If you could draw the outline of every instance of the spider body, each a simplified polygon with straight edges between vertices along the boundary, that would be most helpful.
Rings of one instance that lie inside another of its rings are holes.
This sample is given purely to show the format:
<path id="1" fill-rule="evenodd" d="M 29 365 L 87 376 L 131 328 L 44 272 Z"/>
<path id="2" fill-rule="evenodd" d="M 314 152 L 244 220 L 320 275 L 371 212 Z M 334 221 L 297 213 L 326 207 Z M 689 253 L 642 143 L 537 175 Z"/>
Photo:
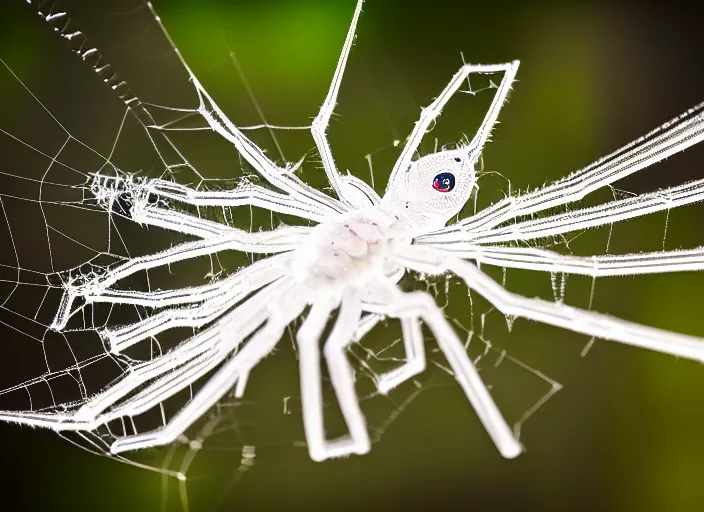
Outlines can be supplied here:
<path id="1" fill-rule="evenodd" d="M 644 326 L 564 304 L 513 294 L 480 269 L 478 264 L 598 277 L 704 269 L 704 248 L 646 253 L 580 257 L 532 247 L 526 242 L 605 225 L 704 200 L 704 179 L 665 189 L 560 214 L 532 217 L 556 206 L 565 205 L 704 140 L 704 104 L 699 105 L 626 146 L 555 183 L 495 203 L 469 217 L 452 222 L 476 188 L 476 165 L 514 82 L 519 61 L 482 65 L 464 64 L 435 99 L 421 113 L 394 166 L 383 198 L 361 179 L 338 172 L 326 134 L 361 11 L 359 0 L 326 98 L 310 129 L 335 198 L 310 186 L 273 161 L 224 114 L 182 58 L 153 9 L 152 14 L 175 51 L 199 100 L 191 112 L 205 120 L 209 129 L 229 142 L 270 187 L 248 183 L 231 190 L 204 190 L 161 179 L 95 178 L 92 191 L 97 201 L 139 224 L 175 231 L 196 238 L 158 253 L 133 258 L 81 283 L 69 282 L 51 328 L 63 331 L 72 315 L 81 313 L 86 304 L 140 305 L 155 313 L 131 324 L 105 327 L 100 333 L 113 355 L 175 327 L 193 328 L 194 334 L 175 347 L 148 360 L 132 361 L 129 370 L 99 393 L 69 407 L 35 411 L 0 411 L 1 420 L 61 430 L 83 431 L 144 413 L 198 380 L 206 381 L 189 402 L 153 431 L 119 435 L 110 446 L 111 453 L 170 444 L 234 387 L 236 397 L 243 394 L 249 372 L 273 350 L 288 325 L 311 305 L 296 335 L 304 428 L 310 456 L 315 460 L 366 453 L 372 446 L 355 390 L 354 373 L 345 351 L 382 317 L 400 319 L 406 362 L 377 379 L 378 390 L 385 394 L 425 369 L 423 323 L 433 335 L 452 372 L 502 456 L 516 457 L 523 447 L 501 413 L 464 346 L 431 294 L 405 291 L 398 286 L 399 275 L 407 270 L 437 275 L 451 272 L 505 315 L 542 322 L 587 335 L 704 362 L 704 343 L 700 338 Z M 421 141 L 448 102 L 472 73 L 503 75 L 487 113 L 473 138 L 451 149 L 416 158 Z M 265 257 L 221 280 L 182 289 L 138 291 L 121 289 L 116 285 L 131 274 L 227 250 L 262 253 Z M 178 205 L 231 208 L 256 206 L 299 217 L 317 226 L 288 226 L 252 233 L 185 212 Z M 149 111 L 101 59 L 92 67 L 120 96 L 145 129 L 154 146 L 176 147 Z M 321 364 L 323 357 L 350 435 L 328 442 L 324 430 Z M 63 12 L 48 12 L 39 1 L 38 14 L 85 56 L 98 52 L 73 31 Z M 165 169 L 188 167 L 186 159 L 170 166 L 162 156 Z M 329 334 L 324 330 L 335 310 L 339 311 Z"/>
<path id="2" fill-rule="evenodd" d="M 400 215 L 387 210 L 379 205 L 343 214 L 338 218 L 318 224 L 302 243 L 292 264 L 293 273 L 301 284 L 314 290 L 325 288 L 336 291 L 338 296 L 345 286 L 353 286 L 363 289 L 367 282 L 383 274 L 390 243 L 410 243 L 408 233 L 408 222 Z"/>
<path id="3" fill-rule="evenodd" d="M 363 290 L 374 279 L 395 273 L 401 268 L 388 257 L 391 243 L 397 251 L 412 244 L 413 236 L 430 232 L 445 225 L 467 201 L 475 186 L 476 178 L 472 157 L 463 150 L 448 150 L 426 155 L 411 163 L 401 172 L 396 173 L 390 180 L 385 194 L 379 204 L 344 213 L 316 226 L 297 251 L 293 264 L 293 272 L 298 280 L 314 290 L 327 287 L 335 289 L 338 298 L 346 285 Z"/>

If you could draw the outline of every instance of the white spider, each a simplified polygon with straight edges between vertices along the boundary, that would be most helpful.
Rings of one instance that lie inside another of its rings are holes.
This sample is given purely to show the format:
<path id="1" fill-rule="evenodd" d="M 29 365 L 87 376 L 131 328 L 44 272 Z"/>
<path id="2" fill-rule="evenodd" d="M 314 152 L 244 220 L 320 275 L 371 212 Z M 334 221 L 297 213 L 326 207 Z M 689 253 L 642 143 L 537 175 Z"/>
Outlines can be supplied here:
<path id="1" fill-rule="evenodd" d="M 153 255 L 137 257 L 83 283 L 69 282 L 52 327 L 60 331 L 79 308 L 73 304 L 79 298 L 88 303 L 136 304 L 160 311 L 136 323 L 102 330 L 101 334 L 113 354 L 173 327 L 186 326 L 201 330 L 160 357 L 133 365 L 119 381 L 67 412 L 1 412 L 0 419 L 53 429 L 89 431 L 118 418 L 131 417 L 147 411 L 210 372 L 217 370 L 192 399 L 160 429 L 118 438 L 110 448 L 115 453 L 171 443 L 232 388 L 242 397 L 250 370 L 273 350 L 286 327 L 310 305 L 310 310 L 297 333 L 304 425 L 310 456 L 315 460 L 369 452 L 370 440 L 355 391 L 354 372 L 345 355 L 346 348 L 384 316 L 401 320 L 407 363 L 378 378 L 378 389 L 384 394 L 421 372 L 426 367 L 421 322 L 427 324 L 478 416 L 503 456 L 516 457 L 523 448 L 502 416 L 452 327 L 429 293 L 402 291 L 396 284 L 406 269 L 432 274 L 453 273 L 505 314 L 531 319 L 597 337 L 704 362 L 704 343 L 701 339 L 644 326 L 554 302 L 520 296 L 506 290 L 472 263 L 592 276 L 610 276 L 704 269 L 704 248 L 636 254 L 575 257 L 541 249 L 517 247 L 510 242 L 534 240 L 611 223 L 704 200 L 704 180 L 566 213 L 531 219 L 532 214 L 572 202 L 704 139 L 704 103 L 694 108 L 634 142 L 566 178 L 529 193 L 505 198 L 476 214 L 447 226 L 469 199 L 476 184 L 475 167 L 514 81 L 519 62 L 490 65 L 464 64 L 438 96 L 421 114 L 394 167 L 383 199 L 361 180 L 338 173 L 326 135 L 363 2 L 359 1 L 327 96 L 310 129 L 336 199 L 308 186 L 288 170 L 277 166 L 225 116 L 178 53 L 200 100 L 197 112 L 278 192 L 250 183 L 229 191 L 201 191 L 159 179 L 135 180 L 95 176 L 93 194 L 110 209 L 117 200 L 134 222 L 192 235 L 199 238 Z M 481 127 L 470 142 L 413 160 L 423 136 L 470 73 L 504 73 Z M 220 281 L 176 290 L 143 292 L 114 289 L 113 284 L 135 272 L 225 250 L 271 254 Z M 155 198 L 193 206 L 233 207 L 254 205 L 319 223 L 314 227 L 284 227 L 254 234 L 167 208 Z M 343 438 L 327 441 L 324 430 L 319 343 L 326 323 L 336 308 L 340 311 L 322 352 L 350 434 Z M 124 101 L 147 127 L 156 124 L 136 96 L 124 95 Z M 119 91 L 122 86 L 108 68 L 95 63 L 94 69 Z M 70 40 L 68 23 L 56 31 Z M 79 54 L 85 59 L 91 48 L 82 45 Z M 54 22 L 61 14 L 40 14 Z"/>

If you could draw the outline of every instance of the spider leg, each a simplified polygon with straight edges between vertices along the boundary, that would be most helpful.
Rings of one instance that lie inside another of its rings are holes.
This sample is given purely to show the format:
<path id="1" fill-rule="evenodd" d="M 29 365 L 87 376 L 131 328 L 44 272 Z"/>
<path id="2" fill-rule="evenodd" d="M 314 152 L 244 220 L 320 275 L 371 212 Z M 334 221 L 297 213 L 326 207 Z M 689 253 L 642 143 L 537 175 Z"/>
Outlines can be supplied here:
<path id="1" fill-rule="evenodd" d="M 381 203 L 381 199 L 374 189 L 362 180 L 350 174 L 341 177 L 341 180 L 344 185 L 345 197 L 348 202 L 356 209 L 360 209 L 375 206 Z"/>
<path id="2" fill-rule="evenodd" d="M 208 371 L 204 366 L 214 367 L 239 345 L 244 338 L 266 320 L 268 312 L 266 305 L 269 300 L 285 289 L 281 283 L 277 283 L 262 290 L 243 304 L 217 321 L 213 326 L 193 336 L 163 355 L 131 367 L 124 376 L 90 399 L 77 410 L 63 413 L 0 411 L 0 420 L 47 428 L 57 431 L 72 430 L 92 430 L 116 417 L 137 414 L 149 403 L 153 406 L 184 388 Z M 108 413 L 99 414 L 141 386 L 154 379 L 158 379 L 137 395 Z M 201 370 L 200 375 L 192 375 Z"/>
<path id="3" fill-rule="evenodd" d="M 328 319 L 336 304 L 332 297 L 322 297 L 312 303 L 310 310 L 298 331 L 296 336 L 299 355 L 299 371 L 301 391 L 302 410 L 305 435 L 311 460 L 320 461 L 332 456 L 326 446 L 323 415 L 322 378 L 321 379 L 319 341 Z"/>
<path id="4" fill-rule="evenodd" d="M 393 181 L 396 174 L 405 170 L 411 162 L 413 156 L 430 126 L 441 114 L 443 108 L 471 73 L 487 73 L 504 72 L 504 76 L 484 119 L 475 136 L 465 148 L 473 163 L 478 159 L 482 149 L 488 139 L 493 128 L 496 123 L 499 112 L 505 103 L 519 65 L 518 60 L 509 63 L 488 65 L 465 64 L 452 78 L 445 88 L 429 106 L 422 110 L 421 114 L 398 159 L 394 166 L 389 179 L 389 184 Z"/>
<path id="5" fill-rule="evenodd" d="M 207 345 L 211 340 L 205 336 L 197 336 L 192 342 L 148 362 L 133 366 L 124 377 L 110 386 L 103 392 L 92 398 L 77 410 L 64 413 L 35 411 L 12 411 L 6 410 L 0 411 L 0 421 L 9 422 L 35 427 L 47 428 L 57 432 L 66 431 L 87 431 L 95 429 L 103 423 L 96 414 L 125 396 L 144 383 L 160 375 L 190 364 L 194 361 L 207 356 L 211 349 Z M 29 386 L 35 382 L 24 382 L 22 386 Z"/>
<path id="6" fill-rule="evenodd" d="M 119 400 L 141 385 L 156 377 L 189 365 L 205 357 L 213 350 L 211 344 L 219 341 L 210 333 L 195 336 L 187 342 L 166 354 L 150 361 L 133 366 L 123 378 L 111 385 L 103 392 L 93 397 L 78 410 L 65 413 L 22 411 L 0 411 L 0 421 L 4 421 L 37 427 L 48 428 L 55 431 L 70 431 L 91 430 L 103 423 L 97 414 Z"/>
<path id="7" fill-rule="evenodd" d="M 462 241 L 450 242 L 443 242 L 443 244 L 452 246 L 464 244 L 470 240 L 473 245 L 477 243 L 483 244 L 523 240 L 523 241 L 552 236 L 609 224 L 704 201 L 704 180 L 698 180 L 677 186 L 620 200 L 612 201 L 600 205 L 542 218 L 522 221 L 508 226 L 496 228 L 480 233 L 466 233 Z M 437 243 L 438 239 L 430 238 L 429 243 Z M 419 243 L 428 243 L 423 239 L 419 239 Z"/>
<path id="8" fill-rule="evenodd" d="M 105 329 L 98 334 L 109 343 L 110 352 L 116 354 L 147 338 L 153 337 L 169 329 L 177 327 L 187 327 L 198 328 L 216 319 L 253 290 L 239 290 L 235 293 L 230 294 L 222 299 L 208 300 L 197 306 L 171 309 L 166 310 L 140 321 L 113 329 Z M 265 284 L 271 281 L 267 277 L 266 280 L 255 284 L 255 286 Z"/>
<path id="9" fill-rule="evenodd" d="M 232 195 L 246 202 L 248 194 L 252 201 L 272 200 L 277 203 L 267 208 L 276 210 L 277 205 L 304 214 L 304 218 L 309 218 L 306 206 L 311 210 L 319 210 L 327 214 L 338 213 L 346 210 L 343 204 L 306 185 L 286 169 L 279 168 L 265 156 L 263 151 L 243 135 L 214 102 L 193 74 L 173 42 L 151 4 L 147 2 L 148 7 L 191 79 L 198 95 L 200 104 L 197 111 L 208 123 L 212 129 L 233 143 L 243 157 L 270 183 L 291 194 L 289 198 L 271 193 L 262 187 L 253 186 Z M 146 106 L 105 60 L 100 52 L 86 37 L 83 33 L 75 28 L 71 19 L 63 12 L 50 16 L 42 13 L 45 7 L 37 7 L 37 11 L 43 20 L 49 24 L 57 34 L 69 42 L 73 51 L 89 64 L 98 77 L 111 88 L 144 128 L 154 148 L 167 169 L 191 166 L 174 144 L 163 132 L 158 132 L 158 137 L 154 137 L 150 128 L 158 128 L 158 124 Z M 166 160 L 166 153 L 176 157 L 178 163 L 169 165 Z M 105 159 L 105 163 L 115 167 L 109 160 Z"/>
<path id="10" fill-rule="evenodd" d="M 173 210 L 163 208 L 151 207 L 135 207 L 130 212 L 130 220 L 141 225 L 154 226 L 184 234 L 195 236 L 204 239 L 220 236 L 233 232 L 234 228 L 222 223 L 200 218 L 196 216 Z"/>
<path id="11" fill-rule="evenodd" d="M 246 347 L 238 353 L 241 365 L 237 385 L 239 391 L 241 381 L 246 379 L 249 370 L 274 348 L 258 342 L 257 339 L 265 339 L 275 344 L 281 336 L 271 332 L 283 323 L 287 323 L 285 318 L 272 321 L 266 303 L 291 292 L 290 282 L 268 289 L 264 294 L 250 300 L 237 309 L 237 316 L 223 322 L 218 322 L 217 332 L 222 342 L 216 346 L 216 352 L 182 367 L 172 373 L 166 374 L 132 397 L 104 415 L 103 423 L 122 416 L 140 414 L 147 411 L 204 376 L 221 363 L 223 359 L 240 345 L 242 341 L 266 321 L 268 332 L 263 332 L 252 338 Z M 289 313 L 291 320 L 301 313 L 294 308 Z M 258 351 L 258 358 L 249 355 L 253 349 Z M 235 395 L 238 399 L 242 395 L 236 391 Z"/>
<path id="12" fill-rule="evenodd" d="M 98 277 L 79 285 L 67 283 L 63 298 L 53 322 L 51 328 L 57 330 L 63 329 L 74 311 L 72 305 L 76 298 L 83 297 L 87 303 L 100 301 L 101 294 L 110 286 L 120 280 L 137 272 L 225 250 L 234 250 L 259 253 L 272 253 L 294 250 L 299 244 L 306 229 L 284 227 L 271 231 L 251 233 L 240 230 L 234 230 L 226 235 L 183 243 L 160 252 L 132 259 Z M 108 301 L 115 301 L 114 292 Z"/>
<path id="13" fill-rule="evenodd" d="M 522 447 L 513 434 L 479 375 L 474 365 L 468 356 L 463 344 L 431 296 L 424 292 L 401 292 L 398 286 L 386 280 L 384 284 L 393 290 L 394 300 L 388 305 L 388 314 L 393 317 L 417 319 L 422 319 L 433 333 L 451 368 L 482 423 L 502 455 L 507 458 L 517 457 L 522 451 Z"/>
<path id="14" fill-rule="evenodd" d="M 377 388 L 381 393 L 386 394 L 402 383 L 423 372 L 426 368 L 425 349 L 420 325 L 417 318 L 401 318 L 402 333 L 406 362 L 398 368 L 377 377 Z M 361 342 L 362 338 L 382 320 L 388 316 L 386 306 L 392 299 L 387 296 L 389 290 L 373 287 L 368 290 L 363 302 L 363 310 L 368 313 L 360 319 L 352 338 L 355 343 Z M 397 284 L 405 271 L 403 267 L 393 266 L 384 272 L 386 279 Z"/>
<path id="15" fill-rule="evenodd" d="M 564 255 L 546 249 L 494 246 L 476 247 L 470 250 L 455 251 L 450 249 L 451 255 L 466 259 L 472 259 L 479 263 L 509 268 L 515 268 L 562 273 L 585 275 L 595 277 L 661 273 L 700 270 L 704 270 L 704 247 L 692 249 L 617 255 L 580 256 Z"/>
<path id="16" fill-rule="evenodd" d="M 518 196 L 511 196 L 494 204 L 475 215 L 431 234 L 418 238 L 419 242 L 447 242 L 463 239 L 467 233 L 485 233 L 490 229 L 513 218 L 534 213 L 581 199 L 591 192 L 658 162 L 699 142 L 704 139 L 704 102 L 693 108 L 644 136 L 563 179 L 535 191 Z"/>
<path id="17" fill-rule="evenodd" d="M 107 178 L 100 176 L 95 178 L 92 189 L 96 197 L 113 194 L 116 187 L 121 186 L 128 190 L 128 198 L 132 203 L 130 214 L 135 221 L 144 222 L 164 209 L 158 209 L 151 204 L 157 199 L 169 200 L 196 207 L 211 206 L 230 208 L 241 206 L 254 206 L 319 222 L 329 216 L 330 212 L 317 201 L 305 200 L 276 192 L 251 183 L 244 183 L 231 190 L 199 190 L 177 183 L 161 179 L 148 179 L 126 183 L 120 178 Z M 166 214 L 173 214 L 173 210 L 167 210 Z M 197 221 L 210 222 L 201 219 Z"/>
<path id="18" fill-rule="evenodd" d="M 221 399 L 224 394 L 234 385 L 238 378 L 237 368 L 239 363 L 235 356 L 226 362 L 221 367 L 196 394 L 192 400 L 169 420 L 165 426 L 144 433 L 122 437 L 113 442 L 110 448 L 112 454 L 116 454 L 128 451 L 166 445 L 175 441 L 177 437 L 196 421 Z"/>
<path id="19" fill-rule="evenodd" d="M 243 396 L 250 372 L 265 357 L 271 353 L 282 336 L 287 326 L 302 313 L 306 305 L 305 297 L 299 289 L 283 295 L 292 297 L 287 304 L 278 308 L 276 316 L 270 316 L 267 323 L 247 344 L 237 355 L 241 360 L 238 371 L 239 376 L 234 393 L 235 398 L 239 398 Z"/>
<path id="20" fill-rule="evenodd" d="M 194 293 L 191 297 L 180 295 L 179 299 L 195 302 L 199 299 L 200 304 L 196 306 L 166 309 L 134 323 L 114 328 L 106 328 L 99 332 L 101 338 L 108 342 L 111 353 L 118 353 L 146 338 L 155 336 L 164 331 L 176 327 L 189 327 L 198 328 L 213 321 L 252 292 L 281 278 L 288 272 L 292 253 L 283 253 L 257 262 L 235 273 L 222 281 L 196 288 L 208 288 L 209 296 L 202 292 Z M 163 306 L 163 304 L 152 304 L 150 307 Z M 178 292 L 189 291 L 187 288 Z M 277 257 L 279 261 L 271 261 Z"/>
<path id="21" fill-rule="evenodd" d="M 361 317 L 359 321 L 356 329 L 353 335 L 353 339 L 355 343 L 361 342 L 364 336 L 374 328 L 380 321 L 384 319 L 383 315 L 376 313 L 371 313 Z"/>
<path id="22" fill-rule="evenodd" d="M 98 204 L 108 211 L 126 217 L 139 224 L 152 225 L 202 238 L 208 238 L 221 235 L 232 230 L 230 226 L 174 210 L 167 210 L 157 207 L 152 204 L 157 195 L 151 192 L 150 188 L 151 182 L 163 180 L 138 180 L 127 179 L 117 176 L 94 175 L 90 188 Z"/>
<path id="23" fill-rule="evenodd" d="M 364 0 L 358 0 L 339 60 L 326 98 L 311 126 L 311 132 L 322 161 L 329 182 L 339 198 L 346 204 L 357 209 L 380 203 L 380 199 L 374 190 L 361 180 L 351 175 L 342 176 L 337 169 L 326 134 L 330 118 L 334 110 L 347 61 L 355 36 L 356 28 Z"/>
<path id="24" fill-rule="evenodd" d="M 506 290 L 474 265 L 444 252 L 418 246 L 405 247 L 394 255 L 397 260 L 418 271 L 435 274 L 450 271 L 462 278 L 470 287 L 489 301 L 499 310 L 506 314 L 538 321 L 588 335 L 677 356 L 704 362 L 704 339 L 671 332 L 568 306 L 561 303 L 520 296 Z"/>
<path id="25" fill-rule="evenodd" d="M 353 335 L 358 324 L 361 313 L 361 302 L 356 291 L 347 291 L 343 296 L 338 317 L 325 345 L 324 352 L 333 386 L 351 436 L 327 442 L 324 429 L 322 389 L 319 343 L 322 332 L 335 305 L 335 301 L 330 297 L 324 297 L 314 302 L 307 317 L 297 334 L 299 358 L 304 427 L 310 456 L 315 462 L 331 458 L 347 456 L 354 453 L 363 454 L 368 452 L 371 444 L 364 420 L 354 388 L 354 374 L 344 353 L 346 347 L 353 342 Z"/>
<path id="26" fill-rule="evenodd" d="M 349 210 L 344 204 L 307 185 L 288 170 L 279 167 L 271 160 L 265 154 L 259 147 L 242 133 L 213 100 L 192 71 L 169 35 L 151 3 L 148 1 L 147 5 L 159 26 L 172 47 L 188 75 L 195 89 L 199 99 L 198 111 L 213 130 L 232 143 L 243 158 L 269 183 L 305 203 L 319 204 L 330 215 L 342 213 Z"/>
<path id="27" fill-rule="evenodd" d="M 377 387 L 380 393 L 386 394 L 408 380 L 423 372 L 426 368 L 426 362 L 424 341 L 420 324 L 418 317 L 401 317 L 401 323 L 406 362 L 397 368 L 379 376 L 377 380 Z"/>
<path id="28" fill-rule="evenodd" d="M 140 414 L 194 382 L 216 366 L 230 353 L 238 347 L 245 338 L 267 320 L 269 314 L 266 303 L 274 297 L 289 290 L 286 280 L 267 286 L 229 313 L 216 321 L 214 325 L 188 339 L 166 356 L 184 351 L 185 346 L 194 345 L 198 348 L 207 347 L 181 367 L 159 368 L 157 373 L 154 368 L 148 373 L 142 371 L 140 376 L 133 372 L 120 382 L 121 387 L 112 386 L 104 392 L 77 411 L 76 416 L 94 418 L 97 423 L 102 424 L 120 416 Z M 160 377 L 127 401 L 122 403 L 105 415 L 96 415 L 116 403 L 139 386 L 160 375 Z M 152 364 L 152 360 L 144 366 Z"/>
<path id="29" fill-rule="evenodd" d="M 102 425 L 119 418 L 136 416 L 146 412 L 155 407 L 170 397 L 187 388 L 222 363 L 225 354 L 221 354 L 217 351 L 208 351 L 194 358 L 187 363 L 160 377 L 150 383 L 136 394 L 128 399 L 116 405 L 110 403 L 111 409 L 97 416 L 93 422 L 95 426 Z"/>
<path id="30" fill-rule="evenodd" d="M 362 312 L 362 305 L 358 291 L 349 290 L 344 293 L 341 301 L 338 317 L 323 349 L 331 381 L 337 397 L 339 405 L 349 431 L 349 437 L 345 437 L 331 441 L 323 441 L 323 447 L 324 458 L 340 457 L 352 454 L 367 454 L 371 448 L 371 443 L 366 426 L 366 422 L 361 410 L 355 390 L 355 379 L 354 372 L 345 354 L 347 347 L 354 342 L 353 336 Z"/>
<path id="31" fill-rule="evenodd" d="M 195 395 L 193 399 L 169 420 L 164 426 L 149 432 L 119 438 L 111 446 L 111 453 L 115 454 L 127 451 L 164 445 L 172 442 L 196 421 L 226 393 L 242 377 L 246 377 L 250 369 L 271 351 L 280 338 L 287 324 L 303 310 L 305 301 L 301 294 L 286 294 L 286 299 L 294 302 L 283 305 L 283 300 L 273 301 L 267 323 L 253 335 L 245 347 L 223 364 Z"/>
<path id="32" fill-rule="evenodd" d="M 99 302 L 129 305 L 137 305 L 152 308 L 161 308 L 176 305 L 197 303 L 224 296 L 226 290 L 241 289 L 247 279 L 256 281 L 270 271 L 275 276 L 292 261 L 294 253 L 290 251 L 273 255 L 255 262 L 248 266 L 243 268 L 221 280 L 202 285 L 166 290 L 142 291 L 105 289 L 99 297 L 91 298 L 91 302 Z"/>
<path id="33" fill-rule="evenodd" d="M 163 355 L 132 367 L 121 379 L 109 386 L 103 391 L 93 397 L 72 414 L 68 414 L 62 421 L 61 429 L 91 430 L 108 421 L 115 415 L 99 415 L 104 411 L 144 384 L 165 375 L 180 375 L 185 370 L 209 360 L 219 353 L 224 340 L 216 326 L 193 336 L 172 350 Z M 175 391 L 182 389 L 189 384 L 185 382 L 183 386 L 178 386 Z"/>

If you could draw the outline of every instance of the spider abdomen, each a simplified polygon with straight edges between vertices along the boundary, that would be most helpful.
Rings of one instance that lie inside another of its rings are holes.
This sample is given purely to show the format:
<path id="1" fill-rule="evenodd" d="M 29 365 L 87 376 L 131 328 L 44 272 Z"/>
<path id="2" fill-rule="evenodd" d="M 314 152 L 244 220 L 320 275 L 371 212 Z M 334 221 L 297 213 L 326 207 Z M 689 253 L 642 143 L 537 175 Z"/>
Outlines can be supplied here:
<path id="1" fill-rule="evenodd" d="M 299 281 L 312 286 L 324 285 L 342 288 L 346 285 L 353 284 L 363 287 L 367 280 L 383 271 L 386 249 L 390 240 L 402 240 L 406 229 L 406 224 L 399 216 L 377 207 L 346 213 L 334 219 L 317 225 L 298 250 L 293 264 L 294 274 Z"/>

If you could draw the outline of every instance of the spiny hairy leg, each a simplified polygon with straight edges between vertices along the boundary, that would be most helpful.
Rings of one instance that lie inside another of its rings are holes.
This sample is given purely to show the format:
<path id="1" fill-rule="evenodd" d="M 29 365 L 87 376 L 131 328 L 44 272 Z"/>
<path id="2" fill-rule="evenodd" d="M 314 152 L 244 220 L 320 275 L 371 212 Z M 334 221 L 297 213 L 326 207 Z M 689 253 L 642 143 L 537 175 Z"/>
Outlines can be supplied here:
<path id="1" fill-rule="evenodd" d="M 605 187 L 627 176 L 659 162 L 704 140 L 704 103 L 701 103 L 649 133 L 586 167 L 570 175 L 547 186 L 522 195 L 508 197 L 481 211 L 477 214 L 438 231 L 419 238 L 420 243 L 447 243 L 466 240 L 468 234 L 484 234 L 493 228 L 511 219 L 535 213 L 579 200 L 595 190 Z"/>
<path id="2" fill-rule="evenodd" d="M 512 315 L 538 321 L 588 335 L 697 361 L 704 362 L 704 339 L 655 328 L 619 319 L 602 314 L 536 298 L 528 298 L 508 291 L 474 265 L 458 258 L 448 252 L 421 246 L 412 246 L 393 254 L 396 260 L 417 271 L 435 274 L 451 271 L 464 280 L 470 288 L 480 294 L 506 315 Z"/>
<path id="3" fill-rule="evenodd" d="M 326 442 L 327 457 L 336 457 L 351 454 L 365 454 L 372 448 L 366 425 L 355 390 L 355 381 L 354 372 L 346 356 L 346 349 L 353 341 L 353 336 L 360 318 L 362 310 L 359 291 L 349 288 L 343 294 L 337 319 L 324 347 L 324 355 L 326 360 L 331 381 L 337 397 L 341 410 L 349 431 L 349 437 Z"/>
<path id="4" fill-rule="evenodd" d="M 185 260 L 213 254 L 220 251 L 231 250 L 246 252 L 266 253 L 287 252 L 299 246 L 305 233 L 296 228 L 284 227 L 271 231 L 253 233 L 237 230 L 216 237 L 182 243 L 160 252 L 144 256 L 133 258 L 98 276 L 80 284 L 70 282 L 65 285 L 65 292 L 51 328 L 57 331 L 65 328 L 70 316 L 76 312 L 72 307 L 75 300 L 81 296 L 87 303 L 99 302 L 110 286 L 138 272 Z M 114 295 L 109 293 L 107 302 L 116 302 Z"/>
<path id="5" fill-rule="evenodd" d="M 285 290 L 286 282 L 272 284 L 258 292 L 249 299 L 206 329 L 194 335 L 166 353 L 151 360 L 131 366 L 121 378 L 88 400 L 79 409 L 63 413 L 24 411 L 0 411 L 0 420 L 49 428 L 56 431 L 77 430 L 91 430 L 118 417 L 134 415 L 144 411 L 184 388 L 225 359 L 241 342 L 248 335 L 266 320 L 269 313 L 266 304 Z M 119 401 L 147 383 L 147 387 L 126 402 Z M 120 403 L 104 415 L 100 413 Z"/>
<path id="6" fill-rule="evenodd" d="M 704 246 L 694 249 L 611 255 L 578 256 L 566 255 L 545 249 L 526 247 L 509 247 L 495 246 L 477 246 L 463 250 L 448 249 L 452 255 L 460 258 L 474 260 L 479 264 L 550 272 L 583 275 L 595 277 L 666 273 L 674 272 L 704 270 Z"/>
<path id="7" fill-rule="evenodd" d="M 433 333 L 455 376 L 484 426 L 500 452 L 506 459 L 518 456 L 523 450 L 522 446 L 516 438 L 481 379 L 477 370 L 467 354 L 465 347 L 431 296 L 424 292 L 402 293 L 395 284 L 386 281 L 385 285 L 394 290 L 395 300 L 389 305 L 388 314 L 394 317 L 421 318 Z"/>
<path id="8" fill-rule="evenodd" d="M 116 453 L 168 444 L 172 442 L 196 421 L 242 378 L 246 379 L 252 366 L 272 350 L 285 328 L 284 321 L 300 313 L 305 305 L 305 299 L 299 289 L 289 289 L 289 291 L 271 301 L 268 306 L 269 311 L 267 323 L 253 335 L 245 347 L 230 358 L 216 371 L 190 401 L 162 427 L 145 433 L 119 438 L 111 445 L 111 452 Z"/>
<path id="9" fill-rule="evenodd" d="M 497 121 L 498 115 L 507 98 L 514 80 L 519 64 L 518 60 L 509 63 L 484 65 L 465 64 L 452 78 L 445 88 L 428 107 L 424 108 L 397 161 L 392 170 L 389 182 L 393 181 L 399 173 L 405 172 L 428 129 L 440 116 L 444 107 L 458 90 L 471 73 L 492 73 L 503 72 L 504 76 L 500 85 L 476 135 L 468 145 L 460 148 L 467 153 L 472 164 L 479 159 L 481 151 Z"/>
<path id="10" fill-rule="evenodd" d="M 285 192 L 294 199 L 304 203 L 317 205 L 325 211 L 329 217 L 350 210 L 346 205 L 307 185 L 287 169 L 279 167 L 229 119 L 205 89 L 188 65 L 171 38 L 157 13 L 150 2 L 147 5 L 156 21 L 175 52 L 195 89 L 199 99 L 199 105 L 197 110 L 214 131 L 233 144 L 242 157 L 247 161 L 258 174 L 273 186 Z"/>
<path id="11" fill-rule="evenodd" d="M 98 202 L 106 208 L 129 217 L 136 222 L 152 225 L 158 219 L 157 213 L 164 210 L 174 212 L 173 207 L 163 207 L 172 203 L 195 207 L 213 206 L 223 208 L 234 208 L 246 206 L 252 206 L 264 208 L 274 212 L 292 215 L 317 222 L 325 220 L 330 214 L 315 201 L 305 201 L 250 183 L 243 183 L 232 189 L 212 190 L 201 190 L 171 181 L 157 178 L 134 178 L 130 176 L 110 176 L 95 174 L 91 184 L 91 191 Z M 226 230 L 230 227 L 181 213 L 184 218 L 215 231 L 219 225 L 221 230 Z M 163 226 L 168 229 L 179 230 L 178 224 Z"/>
<path id="12" fill-rule="evenodd" d="M 173 304 L 189 304 L 184 307 L 164 309 L 135 323 L 113 328 L 105 328 L 98 333 L 107 342 L 112 353 L 118 353 L 143 340 L 175 327 L 186 327 L 199 328 L 221 316 L 249 294 L 289 274 L 293 256 L 290 252 L 272 256 L 254 263 L 220 281 L 199 287 L 193 287 L 166 292 L 145 292 L 146 298 L 151 294 L 158 295 L 146 305 L 152 308 L 164 307 Z M 121 305 L 126 302 L 116 302 Z"/>
<path id="13" fill-rule="evenodd" d="M 426 368 L 426 362 L 424 342 L 420 322 L 418 317 L 401 317 L 402 332 L 406 362 L 397 368 L 379 376 L 377 380 L 377 387 L 380 393 L 386 394 L 400 385 L 423 372 Z"/>

